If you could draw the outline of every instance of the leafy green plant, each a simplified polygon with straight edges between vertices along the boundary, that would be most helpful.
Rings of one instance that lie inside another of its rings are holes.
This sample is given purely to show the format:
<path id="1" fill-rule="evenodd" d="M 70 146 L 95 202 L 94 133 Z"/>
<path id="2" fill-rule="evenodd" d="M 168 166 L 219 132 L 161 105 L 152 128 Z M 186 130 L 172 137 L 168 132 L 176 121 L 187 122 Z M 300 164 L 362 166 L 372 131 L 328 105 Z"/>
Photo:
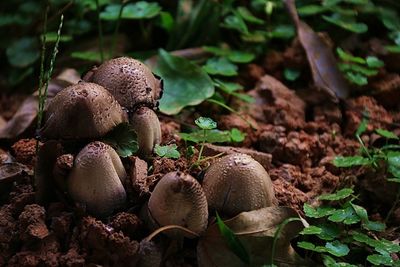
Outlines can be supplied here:
<path id="1" fill-rule="evenodd" d="M 118 125 L 110 132 L 104 137 L 103 142 L 104 142 L 110 145 L 115 149 L 119 156 L 123 157 L 127 157 L 135 154 L 138 150 L 138 146 L 137 137 L 136 133 L 132 127 L 129 123 L 122 123 Z"/>
<path id="2" fill-rule="evenodd" d="M 398 136 L 392 132 L 384 129 L 376 129 L 375 132 L 382 137 L 386 139 L 386 145 L 379 148 L 367 148 L 361 138 L 361 136 L 367 129 L 368 120 L 364 117 L 358 128 L 355 135 L 361 146 L 361 151 L 360 155 L 343 157 L 344 156 L 336 156 L 333 162 L 335 166 L 340 167 L 367 166 L 371 166 L 375 168 L 380 168 L 383 164 L 386 168 L 389 176 L 387 181 L 398 183 L 400 183 L 400 145 L 393 145 L 388 143 L 389 140 L 399 140 Z M 392 206 L 386 217 L 386 221 L 388 220 L 395 208 L 400 202 L 400 189 Z"/>
<path id="3" fill-rule="evenodd" d="M 312 224 L 306 228 L 301 232 L 302 238 L 297 244 L 299 247 L 311 252 L 320 254 L 323 260 L 325 266 L 355 266 L 364 265 L 365 257 L 370 264 L 381 266 L 400 266 L 400 261 L 392 259 L 390 254 L 400 252 L 400 246 L 388 240 L 376 237 L 372 232 L 380 232 L 385 230 L 385 224 L 370 220 L 366 210 L 362 206 L 355 204 L 357 199 L 352 188 L 344 188 L 333 194 L 328 194 L 320 196 L 318 200 L 325 201 L 324 205 L 315 208 L 308 204 L 304 204 L 304 214 L 311 220 L 313 220 Z"/>
<path id="4" fill-rule="evenodd" d="M 156 144 L 154 148 L 154 152 L 159 156 L 163 158 L 169 158 L 178 159 L 180 156 L 180 154 L 178 150 L 177 151 L 177 146 L 176 144 L 161 146 L 157 144 Z"/>
<path id="5" fill-rule="evenodd" d="M 192 142 L 197 144 L 201 144 L 198 157 L 196 163 L 193 165 L 198 165 L 202 160 L 202 155 L 205 143 L 241 142 L 245 139 L 245 134 L 238 129 L 234 128 L 229 131 L 222 131 L 217 129 L 217 123 L 210 118 L 204 117 L 200 117 L 195 120 L 195 124 L 200 128 L 190 133 L 179 133 L 180 137 L 184 140 L 188 142 Z"/>
<path id="6" fill-rule="evenodd" d="M 342 48 L 337 48 L 337 53 L 342 61 L 339 65 L 341 71 L 345 74 L 347 79 L 351 82 L 360 86 L 368 84 L 368 77 L 374 76 L 378 74 L 379 68 L 383 67 L 384 65 L 383 61 L 379 60 L 377 57 L 371 56 L 365 57 L 367 58 L 356 57 L 346 52 Z"/>

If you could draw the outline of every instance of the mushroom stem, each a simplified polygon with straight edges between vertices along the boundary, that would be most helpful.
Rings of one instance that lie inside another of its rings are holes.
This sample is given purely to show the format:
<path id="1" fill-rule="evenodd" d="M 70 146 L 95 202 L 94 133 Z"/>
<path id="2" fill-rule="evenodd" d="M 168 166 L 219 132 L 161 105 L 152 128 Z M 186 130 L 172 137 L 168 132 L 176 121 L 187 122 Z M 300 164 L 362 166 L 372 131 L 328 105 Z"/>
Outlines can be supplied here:
<path id="1" fill-rule="evenodd" d="M 139 148 L 138 155 L 144 158 L 148 158 L 152 154 L 154 146 L 161 143 L 161 129 L 159 121 L 157 116 L 153 110 L 147 107 L 140 107 L 131 115 L 129 119 L 130 123 L 134 129 L 137 134 Z"/>

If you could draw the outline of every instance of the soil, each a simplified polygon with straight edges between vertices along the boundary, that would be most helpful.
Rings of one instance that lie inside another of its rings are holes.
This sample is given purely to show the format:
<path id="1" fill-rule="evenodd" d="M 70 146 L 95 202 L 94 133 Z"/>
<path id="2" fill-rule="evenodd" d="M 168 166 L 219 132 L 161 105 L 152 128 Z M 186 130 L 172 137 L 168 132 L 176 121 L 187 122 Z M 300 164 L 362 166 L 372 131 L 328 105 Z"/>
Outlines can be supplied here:
<path id="1" fill-rule="evenodd" d="M 367 168 L 339 169 L 331 163 L 335 155 L 355 155 L 360 147 L 353 135 L 366 111 L 370 117 L 368 128 L 362 138 L 366 145 L 379 144 L 379 138 L 373 133 L 373 129 L 384 128 L 400 133 L 400 113 L 384 93 L 380 92 L 375 95 L 354 97 L 346 101 L 342 106 L 328 102 L 311 105 L 277 79 L 282 77 L 282 68 L 288 66 L 304 67 L 306 59 L 296 43 L 284 53 L 272 52 L 266 57 L 265 66 L 250 64 L 239 79 L 245 79 L 249 95 L 255 97 L 256 102 L 248 105 L 237 105 L 243 116 L 222 114 L 213 116 L 221 129 L 237 128 L 247 134 L 242 144 L 234 144 L 230 147 L 207 144 L 204 152 L 207 157 L 223 152 L 227 154 L 237 152 L 249 154 L 266 168 L 272 180 L 279 205 L 292 207 L 301 213 L 304 202 L 313 203 L 319 194 L 332 192 L 344 186 L 353 185 L 360 189 L 360 197 L 368 211 L 379 219 L 384 218 L 390 206 L 384 204 L 393 201 L 392 188 L 382 182 L 384 175 Z M 36 205 L 32 172 L 22 170 L 11 183 L 0 183 L 0 266 L 135 266 L 139 260 L 139 242 L 150 233 L 140 215 L 142 207 L 159 179 L 168 172 L 177 170 L 188 171 L 193 162 L 182 154 L 182 158 L 176 160 L 156 157 L 147 162 L 137 157 L 131 157 L 125 161 L 130 178 L 127 183 L 128 205 L 108 218 L 97 219 L 64 201 L 56 199 L 44 206 Z M 13 161 L 23 164 L 33 171 L 36 158 L 36 139 L 19 139 L 10 144 L 4 143 L 0 152 L 1 165 L 12 157 Z M 161 121 L 163 144 L 175 143 L 184 149 L 185 145 L 177 133 L 185 126 L 193 121 L 191 117 L 181 121 L 162 116 Z M 0 116 L 9 120 L 24 97 L 15 96 L 0 96 Z M 391 91 L 398 83 L 398 75 L 373 83 L 377 91 Z M 196 266 L 191 255 L 168 261 L 171 266 Z M 391 225 L 400 224 L 400 207 L 392 215 Z M 189 170 L 193 176 L 201 178 L 202 170 L 194 168 Z"/>

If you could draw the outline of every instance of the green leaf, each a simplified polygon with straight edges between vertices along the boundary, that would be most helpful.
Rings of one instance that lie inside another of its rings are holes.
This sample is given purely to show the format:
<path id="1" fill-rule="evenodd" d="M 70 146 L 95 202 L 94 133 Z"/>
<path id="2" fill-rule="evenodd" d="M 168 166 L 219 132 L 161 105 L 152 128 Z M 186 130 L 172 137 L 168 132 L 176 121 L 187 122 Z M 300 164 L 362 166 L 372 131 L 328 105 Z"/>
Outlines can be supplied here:
<path id="1" fill-rule="evenodd" d="M 285 39 L 289 39 L 293 37 L 295 34 L 295 27 L 294 29 L 293 25 L 278 25 L 270 32 L 268 32 L 268 36 L 271 38 Z"/>
<path id="2" fill-rule="evenodd" d="M 366 64 L 367 62 L 368 67 L 375 68 L 380 68 L 384 66 L 384 62 L 380 60 L 376 57 L 372 56 L 368 56 L 366 59 Z"/>
<path id="3" fill-rule="evenodd" d="M 245 263 L 249 264 L 250 262 L 250 257 L 242 243 L 236 236 L 232 230 L 228 227 L 225 224 L 221 219 L 217 212 L 216 216 L 217 220 L 217 224 L 222 236 L 223 236 L 232 252 L 237 256 Z"/>
<path id="4" fill-rule="evenodd" d="M 290 81 L 294 81 L 296 80 L 300 77 L 301 71 L 296 69 L 290 68 L 285 68 L 283 73 L 286 80 Z"/>
<path id="5" fill-rule="evenodd" d="M 215 130 L 207 130 L 206 134 L 204 139 L 204 130 L 201 130 L 195 131 L 191 133 L 179 133 L 179 135 L 183 140 L 192 142 L 197 143 L 203 142 L 203 140 L 208 143 L 219 143 L 230 142 L 231 140 L 231 135 L 229 131 L 222 131 L 214 129 Z"/>
<path id="6" fill-rule="evenodd" d="M 352 21 L 348 21 L 342 20 L 344 19 L 340 17 L 339 14 L 336 13 L 330 16 L 323 15 L 322 18 L 327 21 L 344 29 L 355 33 L 364 33 L 368 31 L 368 27 L 367 25 L 363 23 L 359 23 Z"/>
<path id="7" fill-rule="evenodd" d="M 320 227 L 314 226 L 311 226 L 307 227 L 300 232 L 300 234 L 305 235 L 314 235 L 322 233 L 322 229 Z"/>
<path id="8" fill-rule="evenodd" d="M 389 151 L 386 156 L 387 156 L 388 171 L 393 174 L 396 178 L 400 178 L 400 151 Z"/>
<path id="9" fill-rule="evenodd" d="M 204 130 L 209 130 L 216 129 L 217 127 L 217 123 L 213 120 L 211 118 L 205 117 L 200 117 L 195 120 L 195 124 L 200 128 Z"/>
<path id="10" fill-rule="evenodd" d="M 366 209 L 361 206 L 351 203 L 350 204 L 354 210 L 357 215 L 358 215 L 362 222 L 366 222 L 370 219 L 368 219 L 368 214 L 366 210 Z"/>
<path id="11" fill-rule="evenodd" d="M 371 263 L 378 266 L 395 266 L 394 263 L 394 261 L 390 255 L 391 254 L 383 254 L 385 255 L 379 254 L 373 254 L 368 256 L 367 255 L 367 260 Z"/>
<path id="12" fill-rule="evenodd" d="M 386 229 L 386 225 L 384 223 L 372 221 L 368 220 L 362 224 L 362 227 L 367 230 L 381 232 L 385 230 Z"/>
<path id="13" fill-rule="evenodd" d="M 241 33 L 243 34 L 247 34 L 249 33 L 248 28 L 246 24 L 242 18 L 239 14 L 234 12 L 236 14 L 234 15 L 230 15 L 225 18 L 223 23 L 222 26 L 227 28 L 236 30 Z"/>
<path id="14" fill-rule="evenodd" d="M 252 23 L 260 25 L 264 24 L 264 22 L 263 20 L 256 17 L 245 7 L 241 7 L 243 6 L 237 8 L 238 15 L 239 14 L 244 20 L 249 22 Z"/>
<path id="15" fill-rule="evenodd" d="M 77 52 L 72 52 L 71 55 L 72 58 L 78 59 L 95 62 L 101 62 L 101 56 L 99 52 L 93 51 L 75 51 Z"/>
<path id="16" fill-rule="evenodd" d="M 350 196 L 354 193 L 354 190 L 350 188 L 345 188 L 343 189 L 342 189 L 333 194 L 325 194 L 318 197 L 319 200 L 326 200 L 335 201 L 344 199 Z"/>
<path id="17" fill-rule="evenodd" d="M 137 134 L 129 123 L 122 123 L 117 125 L 114 129 L 105 136 L 103 140 L 106 143 L 110 145 L 115 149 L 119 156 L 123 157 L 127 157 L 132 155 L 138 151 Z"/>
<path id="18" fill-rule="evenodd" d="M 336 167 L 350 167 L 355 166 L 366 165 L 370 164 L 370 160 L 361 156 L 352 156 L 346 157 L 338 156 L 334 158 L 333 163 Z"/>
<path id="19" fill-rule="evenodd" d="M 376 133 L 383 137 L 384 137 L 388 139 L 393 139 L 398 140 L 399 138 L 396 134 L 390 131 L 383 129 L 375 129 Z"/>
<path id="20" fill-rule="evenodd" d="M 159 156 L 165 158 L 169 158 L 178 159 L 180 158 L 180 154 L 178 150 L 177 149 L 177 145 L 175 144 L 163 146 L 156 144 L 154 148 L 154 152 Z"/>
<path id="21" fill-rule="evenodd" d="M 325 246 L 327 248 L 327 252 L 337 257 L 342 257 L 347 255 L 350 251 L 349 247 L 346 245 L 336 240 L 332 242 L 327 242 Z"/>
<path id="22" fill-rule="evenodd" d="M 40 55 L 38 45 L 36 38 L 25 37 L 15 41 L 8 47 L 7 46 L 6 52 L 7 58 L 10 64 L 14 67 L 23 68 L 28 66 L 34 63 L 38 59 Z"/>
<path id="23" fill-rule="evenodd" d="M 149 19 L 154 17 L 160 14 L 161 8 L 158 3 L 154 2 L 140 1 L 134 3 L 128 4 L 124 7 L 121 16 L 122 19 Z M 120 10 L 121 6 L 120 4 L 111 4 L 106 7 L 105 11 L 101 12 L 100 17 L 103 20 L 118 20 Z"/>
<path id="24" fill-rule="evenodd" d="M 355 265 L 343 262 L 337 262 L 330 256 L 326 255 L 322 255 L 323 259 L 323 262 L 325 266 L 330 267 L 357 267 L 359 266 Z"/>
<path id="25" fill-rule="evenodd" d="M 369 119 L 363 118 L 360 124 L 357 129 L 355 134 L 356 136 L 360 136 L 362 134 L 367 130 L 368 124 L 368 120 Z"/>
<path id="26" fill-rule="evenodd" d="M 241 142 L 245 139 L 246 135 L 246 134 L 242 132 L 238 129 L 236 128 L 232 128 L 230 132 L 231 141 L 234 142 Z"/>
<path id="27" fill-rule="evenodd" d="M 390 46 L 385 46 L 385 49 L 390 53 L 400 53 L 400 45 L 394 45 Z"/>
<path id="28" fill-rule="evenodd" d="M 220 88 L 220 89 L 229 94 L 238 90 L 242 90 L 243 88 L 243 86 L 237 83 L 223 81 L 219 79 L 214 79 L 214 83 L 216 87 Z"/>
<path id="29" fill-rule="evenodd" d="M 319 234 L 318 233 L 318 238 L 319 238 L 323 240 L 329 241 L 333 240 L 341 235 L 341 231 L 343 231 L 339 228 L 338 224 L 328 223 L 324 223 L 317 226 L 323 231 Z"/>
<path id="30" fill-rule="evenodd" d="M 350 205 L 349 207 L 342 209 L 336 210 L 333 214 L 328 217 L 328 220 L 338 223 L 338 222 L 342 222 L 345 224 L 354 224 L 359 222 L 361 220 L 360 219 L 357 215 L 354 210 Z"/>
<path id="31" fill-rule="evenodd" d="M 327 252 L 327 249 L 324 247 L 320 246 L 316 246 L 313 244 L 309 242 L 305 241 L 301 241 L 297 243 L 297 246 L 301 248 L 319 253 Z"/>
<path id="32" fill-rule="evenodd" d="M 373 76 L 378 74 L 378 70 L 374 68 L 371 68 L 357 64 L 349 63 L 339 63 L 339 67 L 341 71 L 347 74 L 348 73 L 352 73 L 352 75 L 361 74 L 359 75 L 366 76 Z"/>
<path id="33" fill-rule="evenodd" d="M 229 52 L 227 56 L 228 60 L 229 60 L 235 63 L 248 63 L 254 60 L 255 56 L 253 53 L 241 51 L 235 50 L 233 50 Z"/>
<path id="34" fill-rule="evenodd" d="M 213 75 L 234 76 L 238 74 L 237 71 L 237 66 L 231 63 L 227 58 L 223 57 L 218 57 L 220 58 L 211 58 L 207 60 L 206 65 L 203 66 L 203 69 L 208 73 Z"/>
<path id="35" fill-rule="evenodd" d="M 322 206 L 315 208 L 310 205 L 306 203 L 305 203 L 303 207 L 303 209 L 305 213 L 306 216 L 312 218 L 319 218 L 327 216 L 333 214 L 336 210 L 335 208 L 331 207 L 324 207 Z"/>
<path id="36" fill-rule="evenodd" d="M 359 86 L 363 86 L 368 84 L 368 78 L 363 75 L 363 74 L 351 72 L 346 72 L 345 74 L 347 79 L 352 83 L 357 85 Z"/>
<path id="37" fill-rule="evenodd" d="M 189 106 L 197 105 L 214 94 L 214 86 L 210 77 L 197 65 L 184 58 L 171 55 L 164 50 L 160 49 L 158 54 L 159 58 L 155 72 L 164 79 L 164 91 L 163 96 L 160 101 L 160 108 L 161 112 L 170 115 L 179 113 L 184 107 Z"/>
<path id="38" fill-rule="evenodd" d="M 366 60 L 360 57 L 356 57 L 346 52 L 342 49 L 339 46 L 336 50 L 337 54 L 339 55 L 340 59 L 344 61 L 357 63 L 362 64 L 366 64 Z"/>

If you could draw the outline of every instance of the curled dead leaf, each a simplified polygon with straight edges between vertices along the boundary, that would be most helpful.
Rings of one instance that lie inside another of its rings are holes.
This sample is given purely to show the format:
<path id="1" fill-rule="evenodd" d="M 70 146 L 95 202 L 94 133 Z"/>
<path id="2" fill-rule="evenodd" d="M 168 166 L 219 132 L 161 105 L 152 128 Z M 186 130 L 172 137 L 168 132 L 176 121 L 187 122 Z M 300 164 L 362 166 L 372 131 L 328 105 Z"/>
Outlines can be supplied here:
<path id="1" fill-rule="evenodd" d="M 15 138 L 27 130 L 32 124 L 35 120 L 37 115 L 38 107 L 38 91 L 36 91 L 23 102 L 20 107 L 11 119 L 5 123 L 0 121 L 0 139 L 8 139 Z M 54 79 L 49 82 L 47 100 L 49 100 L 54 97 L 57 93 L 67 86 L 77 83 L 80 79 L 80 76 L 76 70 L 72 69 L 67 69 L 62 72 Z"/>
<path id="2" fill-rule="evenodd" d="M 299 217 L 296 211 L 288 207 L 268 207 L 257 210 L 241 213 L 235 217 L 224 222 L 235 234 L 241 242 L 250 256 L 250 266 L 260 266 L 271 263 L 272 248 L 275 234 L 281 224 L 288 218 Z M 197 248 L 197 255 L 198 263 L 200 267 L 228 266 L 232 267 L 247 266 L 229 249 L 228 245 L 219 230 L 217 224 L 213 224 L 208 227 L 205 233 L 200 239 Z M 274 263 L 279 266 L 309 266 L 310 263 L 301 258 L 294 250 L 291 246 L 290 242 L 304 227 L 303 223 L 298 220 L 289 222 L 280 233 L 276 243 Z"/>
<path id="3" fill-rule="evenodd" d="M 294 0 L 285 0 L 288 11 L 296 27 L 298 38 L 305 51 L 311 70 L 314 83 L 316 87 L 326 93 L 336 102 L 340 99 L 346 99 L 349 93 L 348 85 L 339 69 L 333 53 L 326 43 L 322 39 L 308 24 L 299 19 Z"/>
<path id="4" fill-rule="evenodd" d="M 8 163 L 3 163 L 0 167 L 0 184 L 12 182 L 19 178 L 24 172 L 27 173 L 29 172 L 29 168 L 26 166 L 22 164 L 14 162 L 10 162 Z"/>

